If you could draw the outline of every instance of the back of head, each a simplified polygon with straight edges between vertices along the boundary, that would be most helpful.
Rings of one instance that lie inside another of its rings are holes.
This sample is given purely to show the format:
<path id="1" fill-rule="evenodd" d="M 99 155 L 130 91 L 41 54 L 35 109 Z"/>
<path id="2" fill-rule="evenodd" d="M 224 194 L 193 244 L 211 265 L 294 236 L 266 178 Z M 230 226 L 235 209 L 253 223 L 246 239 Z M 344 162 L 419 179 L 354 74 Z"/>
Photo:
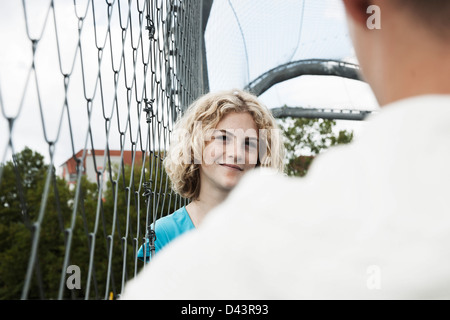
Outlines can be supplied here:
<path id="1" fill-rule="evenodd" d="M 450 71 L 450 0 L 342 0 L 346 9 L 350 34 L 363 76 L 372 89 L 381 107 L 406 98 L 416 96 L 428 94 L 450 94 L 448 75 Z"/>
<path id="2" fill-rule="evenodd" d="M 428 31 L 441 39 L 449 41 L 450 33 L 450 0 L 390 0 L 397 10 L 407 12 L 411 17 L 413 21 L 425 27 Z"/>

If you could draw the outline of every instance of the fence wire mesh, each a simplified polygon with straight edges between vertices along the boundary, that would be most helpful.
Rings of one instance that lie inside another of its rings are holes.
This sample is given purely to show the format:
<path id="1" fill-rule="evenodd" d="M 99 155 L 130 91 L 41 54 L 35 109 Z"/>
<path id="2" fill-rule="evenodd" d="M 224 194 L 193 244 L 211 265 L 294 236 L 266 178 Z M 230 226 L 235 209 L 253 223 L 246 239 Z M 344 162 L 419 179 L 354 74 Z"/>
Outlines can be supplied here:
<path id="1" fill-rule="evenodd" d="M 125 285 L 145 264 L 137 258 L 137 251 L 151 231 L 149 227 L 154 220 L 171 212 L 187 201 L 171 191 L 162 164 L 174 122 L 188 105 L 201 94 L 202 32 L 201 0 L 25 0 L 2 2 L 1 18 L 0 119 L 1 150 L 0 183 L 0 299 L 109 299 L 118 297 Z M 77 271 L 82 280 L 77 282 Z"/>

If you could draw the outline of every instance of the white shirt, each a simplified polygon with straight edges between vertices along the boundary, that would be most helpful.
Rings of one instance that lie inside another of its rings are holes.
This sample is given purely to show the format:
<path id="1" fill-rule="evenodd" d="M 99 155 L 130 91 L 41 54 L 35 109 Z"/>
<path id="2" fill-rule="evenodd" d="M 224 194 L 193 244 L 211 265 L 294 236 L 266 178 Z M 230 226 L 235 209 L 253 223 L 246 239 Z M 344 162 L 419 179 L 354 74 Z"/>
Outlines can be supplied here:
<path id="1" fill-rule="evenodd" d="M 349 145 L 332 148 L 315 159 L 306 178 L 289 178 L 261 169 L 247 174 L 222 205 L 210 212 L 199 228 L 178 238 L 158 254 L 144 271 L 126 285 L 122 299 L 429 299 L 450 298 L 450 95 L 431 95 L 406 99 L 384 107 L 380 113 L 369 118 L 363 134 Z"/>

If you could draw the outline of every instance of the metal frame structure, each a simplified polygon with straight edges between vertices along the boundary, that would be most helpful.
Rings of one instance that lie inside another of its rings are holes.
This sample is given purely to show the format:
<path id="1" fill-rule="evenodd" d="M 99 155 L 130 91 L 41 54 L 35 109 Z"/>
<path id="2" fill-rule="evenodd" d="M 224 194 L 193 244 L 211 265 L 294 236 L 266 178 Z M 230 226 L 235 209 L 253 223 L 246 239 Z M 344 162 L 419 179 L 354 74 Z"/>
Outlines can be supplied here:
<path id="1" fill-rule="evenodd" d="M 300 60 L 287 63 L 276 67 L 266 72 L 248 84 L 244 89 L 258 96 L 262 94 L 274 85 L 278 83 L 304 75 L 312 75 L 335 76 L 362 81 L 359 71 L 359 66 L 355 64 L 337 60 L 309 59 L 307 60 Z M 328 119 L 351 120 L 364 120 L 367 115 L 372 111 L 352 110 L 339 110 L 303 108 L 282 107 L 271 110 L 274 116 L 278 118 L 289 117 L 322 118 Z"/>
<path id="2" fill-rule="evenodd" d="M 341 109 L 337 110 L 333 109 L 306 108 L 298 107 L 281 107 L 271 109 L 272 113 L 275 118 L 284 118 L 288 117 L 297 118 L 318 118 L 340 120 L 350 120 L 361 121 L 365 119 L 373 111 L 366 111 L 345 109 Z"/>
<path id="3" fill-rule="evenodd" d="M 287 63 L 276 67 L 266 72 L 248 84 L 244 89 L 258 96 L 260 95 L 276 84 L 293 78 L 305 75 L 313 75 L 336 76 L 363 81 L 359 73 L 359 66 L 355 64 L 337 60 L 310 59 L 306 60 L 300 60 Z"/>

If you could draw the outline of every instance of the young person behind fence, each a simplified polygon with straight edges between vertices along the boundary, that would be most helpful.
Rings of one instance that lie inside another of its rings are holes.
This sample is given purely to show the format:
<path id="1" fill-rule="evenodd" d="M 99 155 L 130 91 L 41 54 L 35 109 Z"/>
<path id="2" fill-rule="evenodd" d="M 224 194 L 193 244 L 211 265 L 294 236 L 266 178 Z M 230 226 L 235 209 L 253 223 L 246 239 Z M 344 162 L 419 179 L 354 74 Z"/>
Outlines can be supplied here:
<path id="1" fill-rule="evenodd" d="M 169 149 L 164 162 L 165 169 L 171 181 L 172 189 L 183 197 L 190 200 L 189 204 L 178 209 L 172 214 L 159 219 L 153 225 L 155 232 L 155 253 L 160 250 L 171 241 L 182 234 L 199 226 L 209 211 L 224 201 L 245 173 L 257 167 L 271 167 L 282 173 L 284 169 L 284 146 L 281 133 L 270 111 L 258 101 L 254 95 L 240 90 L 233 90 L 206 94 L 193 103 L 175 125 Z M 145 260 L 148 261 L 151 254 L 148 240 L 145 252 Z M 137 257 L 144 261 L 144 246 L 141 246 Z"/>

